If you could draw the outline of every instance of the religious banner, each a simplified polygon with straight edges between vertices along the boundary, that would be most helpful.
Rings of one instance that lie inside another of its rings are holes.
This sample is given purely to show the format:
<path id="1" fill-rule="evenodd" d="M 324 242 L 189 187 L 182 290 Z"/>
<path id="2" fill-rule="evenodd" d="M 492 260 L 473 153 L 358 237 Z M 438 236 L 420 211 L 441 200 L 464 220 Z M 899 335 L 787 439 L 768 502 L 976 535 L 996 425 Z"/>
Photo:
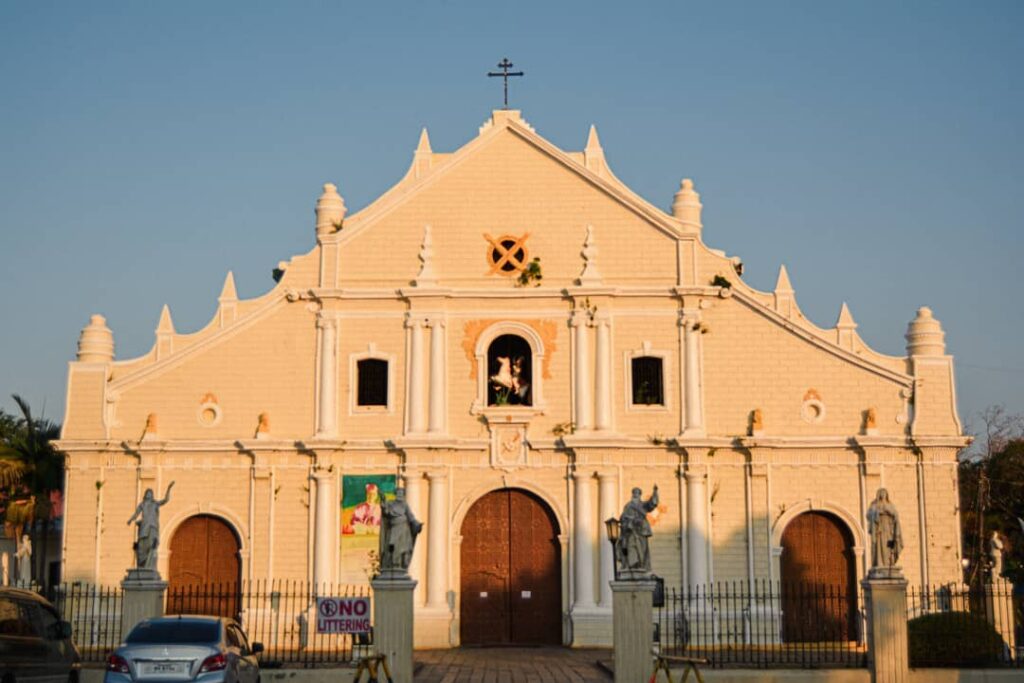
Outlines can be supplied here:
<path id="1" fill-rule="evenodd" d="M 376 474 L 372 475 L 345 475 L 342 479 L 341 522 L 341 580 L 349 582 L 364 582 L 373 574 L 378 558 L 380 528 L 381 524 L 381 502 L 395 499 L 396 475 Z"/>

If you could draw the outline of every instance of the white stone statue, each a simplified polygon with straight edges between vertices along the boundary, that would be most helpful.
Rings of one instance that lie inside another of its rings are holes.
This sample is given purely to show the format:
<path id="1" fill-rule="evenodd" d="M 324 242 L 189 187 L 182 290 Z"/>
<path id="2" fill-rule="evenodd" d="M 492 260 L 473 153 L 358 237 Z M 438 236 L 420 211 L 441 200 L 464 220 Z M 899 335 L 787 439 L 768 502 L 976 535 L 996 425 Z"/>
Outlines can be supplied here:
<path id="1" fill-rule="evenodd" d="M 991 578 L 994 582 L 1002 577 L 1003 571 L 1003 552 L 1004 544 L 998 532 L 993 530 L 990 542 Z"/>
<path id="2" fill-rule="evenodd" d="M 137 519 L 137 539 L 134 545 L 137 569 L 156 570 L 157 552 L 159 545 L 159 513 L 160 507 L 166 504 L 170 497 L 170 492 L 174 485 L 173 480 L 169 485 L 162 500 L 155 500 L 153 489 L 147 489 L 142 500 L 127 523 L 129 525 Z"/>
<path id="3" fill-rule="evenodd" d="M 32 543 L 28 534 L 23 534 L 16 550 L 17 570 L 17 580 L 19 584 L 27 586 L 31 584 L 32 578 Z"/>
<path id="4" fill-rule="evenodd" d="M 422 529 L 422 523 L 417 520 L 405 500 L 405 488 L 397 487 L 395 493 L 395 499 L 381 503 L 381 522 L 379 556 L 380 560 L 380 575 L 385 578 L 397 578 L 408 577 L 408 571 L 417 537 Z"/>
<path id="5" fill-rule="evenodd" d="M 871 536 L 872 554 L 872 573 L 879 574 L 891 573 L 898 570 L 897 562 L 903 547 L 903 542 L 900 522 L 896 508 L 890 501 L 887 490 L 879 487 L 875 499 L 871 504 L 867 512 L 868 530 Z"/>
<path id="6" fill-rule="evenodd" d="M 644 578 L 651 575 L 651 565 L 649 547 L 649 540 L 653 533 L 646 514 L 656 509 L 659 503 L 658 488 L 655 483 L 651 497 L 647 501 L 642 500 L 642 490 L 638 487 L 632 489 L 632 498 L 625 506 L 620 518 L 620 535 L 616 549 L 616 557 L 623 576 L 627 578 Z"/>

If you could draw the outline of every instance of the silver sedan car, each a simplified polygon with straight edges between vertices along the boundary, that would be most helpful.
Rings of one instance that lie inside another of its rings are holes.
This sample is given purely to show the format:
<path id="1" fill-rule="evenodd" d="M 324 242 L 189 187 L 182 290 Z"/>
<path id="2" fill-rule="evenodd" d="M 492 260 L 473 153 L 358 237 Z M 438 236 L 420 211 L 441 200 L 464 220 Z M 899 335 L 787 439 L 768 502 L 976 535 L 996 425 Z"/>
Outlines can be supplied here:
<path id="1" fill-rule="evenodd" d="M 232 619 L 209 616 L 169 616 L 142 621 L 134 627 L 125 640 L 108 658 L 104 683 L 118 683 L 192 681 L 199 683 L 259 683 L 259 670 L 257 655 L 264 649 L 261 643 L 249 644 L 245 634 L 237 622 Z"/>

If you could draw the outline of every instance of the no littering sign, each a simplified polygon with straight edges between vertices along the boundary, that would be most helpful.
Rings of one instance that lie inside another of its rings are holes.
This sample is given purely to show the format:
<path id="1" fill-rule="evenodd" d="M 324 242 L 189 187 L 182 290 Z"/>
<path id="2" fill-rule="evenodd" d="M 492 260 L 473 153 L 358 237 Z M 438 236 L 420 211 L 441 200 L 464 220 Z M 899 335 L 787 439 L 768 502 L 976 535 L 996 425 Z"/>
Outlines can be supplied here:
<path id="1" fill-rule="evenodd" d="M 316 632 L 326 634 L 346 634 L 367 633 L 371 632 L 370 613 L 370 597 L 325 597 L 316 599 L 317 623 Z"/>

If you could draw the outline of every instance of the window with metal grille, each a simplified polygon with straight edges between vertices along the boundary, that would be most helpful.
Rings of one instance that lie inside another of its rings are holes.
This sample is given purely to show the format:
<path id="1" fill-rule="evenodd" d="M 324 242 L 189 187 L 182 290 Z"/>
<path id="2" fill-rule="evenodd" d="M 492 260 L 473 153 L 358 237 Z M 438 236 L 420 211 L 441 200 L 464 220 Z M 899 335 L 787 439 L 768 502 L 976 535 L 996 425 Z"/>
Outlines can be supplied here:
<path id="1" fill-rule="evenodd" d="M 661 357 L 644 356 L 631 359 L 632 387 L 632 404 L 637 405 L 664 405 L 663 376 L 663 365 Z"/>
<path id="2" fill-rule="evenodd" d="M 388 400 L 388 361 L 379 359 L 364 359 L 357 362 L 358 383 L 357 388 L 357 406 L 387 406 Z"/>

